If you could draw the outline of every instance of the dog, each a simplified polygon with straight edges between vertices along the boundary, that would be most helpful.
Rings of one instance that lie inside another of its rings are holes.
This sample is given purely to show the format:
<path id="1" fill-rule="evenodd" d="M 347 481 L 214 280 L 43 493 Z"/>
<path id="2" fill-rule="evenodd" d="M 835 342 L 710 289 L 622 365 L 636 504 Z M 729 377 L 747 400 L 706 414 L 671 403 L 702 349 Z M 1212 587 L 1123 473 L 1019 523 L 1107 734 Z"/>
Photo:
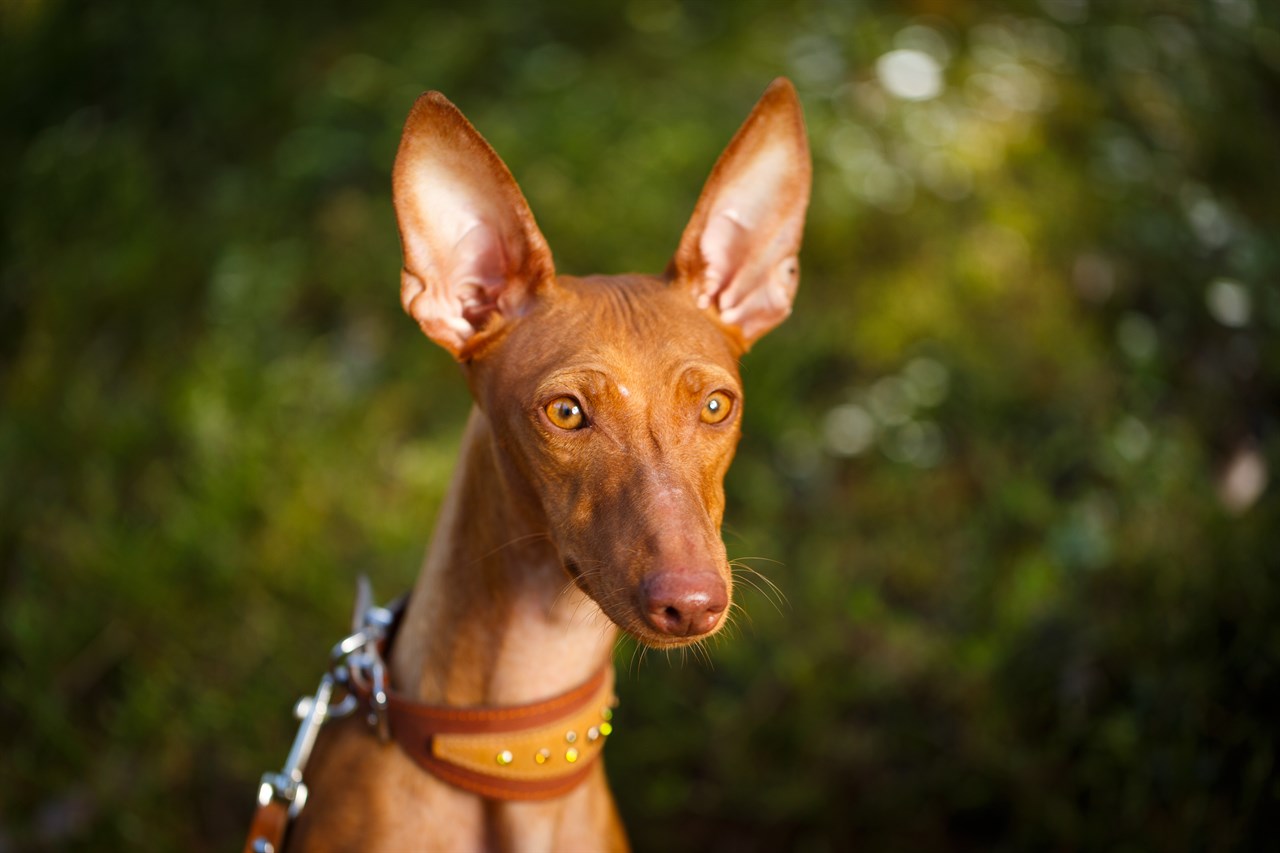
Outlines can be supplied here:
<path id="1" fill-rule="evenodd" d="M 618 628 L 654 648 L 677 648 L 708 638 L 726 622 L 733 582 L 720 531 L 725 502 L 722 482 L 739 438 L 744 395 L 737 362 L 754 342 L 788 316 L 799 280 L 799 252 L 812 172 L 801 106 L 792 84 L 781 78 L 769 86 L 714 167 L 664 275 L 557 275 L 550 250 L 514 178 L 492 148 L 445 97 L 435 91 L 420 96 L 407 120 L 393 170 L 393 197 L 403 252 L 400 300 L 425 335 L 459 362 L 474 399 L 454 477 L 423 567 L 385 652 L 390 688 L 358 678 L 346 686 L 389 736 L 381 743 L 360 713 L 324 724 L 306 770 L 308 798 L 289 831 L 290 850 L 623 850 L 627 844 L 599 755 L 612 726 L 612 652 Z"/>

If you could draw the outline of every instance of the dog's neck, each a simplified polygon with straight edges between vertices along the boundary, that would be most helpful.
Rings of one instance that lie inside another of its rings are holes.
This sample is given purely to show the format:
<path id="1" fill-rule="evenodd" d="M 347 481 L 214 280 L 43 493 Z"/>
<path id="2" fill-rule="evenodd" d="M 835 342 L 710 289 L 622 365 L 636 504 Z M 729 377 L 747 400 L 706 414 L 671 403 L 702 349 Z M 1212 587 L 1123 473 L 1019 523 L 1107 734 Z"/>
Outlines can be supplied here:
<path id="1" fill-rule="evenodd" d="M 392 654 L 391 667 L 395 688 L 427 703 L 457 705 L 513 705 L 549 698 L 584 682 L 609 659 L 617 630 L 596 604 L 571 581 L 536 512 L 521 511 L 520 497 L 507 494 L 494 457 L 493 438 L 485 416 L 473 408 L 462 442 L 459 461 L 420 575 L 410 597 Z"/>

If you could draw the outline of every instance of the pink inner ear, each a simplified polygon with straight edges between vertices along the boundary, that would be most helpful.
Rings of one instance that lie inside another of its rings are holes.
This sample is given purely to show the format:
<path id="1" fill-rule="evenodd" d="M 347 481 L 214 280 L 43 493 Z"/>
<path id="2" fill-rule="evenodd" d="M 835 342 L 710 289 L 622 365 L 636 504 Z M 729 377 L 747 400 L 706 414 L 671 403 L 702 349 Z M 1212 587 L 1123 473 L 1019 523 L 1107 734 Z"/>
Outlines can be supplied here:
<path id="1" fill-rule="evenodd" d="M 481 329 L 496 306 L 499 292 L 512 272 L 503 243 L 495 229 L 480 221 L 475 221 L 463 234 L 452 249 L 448 274 L 448 288 L 453 298 L 460 301 L 462 315 L 475 330 Z"/>
<path id="2" fill-rule="evenodd" d="M 799 101 L 791 84 L 781 77 L 771 84 L 714 166 L 668 271 L 691 288 L 700 306 L 716 312 L 723 323 L 738 329 L 746 346 L 787 317 L 798 281 L 798 255 L 812 177 L 807 140 Z"/>
<path id="3" fill-rule="evenodd" d="M 766 269 L 759 271 L 762 284 L 744 292 L 728 289 L 721 294 L 719 306 L 722 321 L 740 328 L 746 340 L 753 340 L 771 329 L 789 316 L 798 284 L 799 270 L 797 257 L 792 255 Z"/>
<path id="4" fill-rule="evenodd" d="M 747 252 L 747 245 L 751 235 L 747 226 L 740 222 L 737 211 L 731 209 L 716 212 L 709 220 L 699 243 L 700 250 L 707 265 L 704 275 L 704 287 L 698 295 L 698 305 L 703 308 L 711 307 L 724 308 L 719 303 L 719 297 L 735 276 Z"/>
<path id="5" fill-rule="evenodd" d="M 393 194 L 404 253 L 401 296 L 403 304 L 427 334 L 459 358 L 463 358 L 479 332 L 492 328 L 495 313 L 511 319 L 519 315 L 538 284 L 555 276 L 551 256 L 524 199 L 505 165 L 457 109 L 438 93 L 428 93 L 419 98 L 407 119 L 393 174 Z"/>
<path id="6" fill-rule="evenodd" d="M 808 186 L 796 163 L 797 154 L 783 140 L 769 139 L 739 151 L 739 156 L 729 163 L 710 197 L 708 215 L 696 246 L 705 266 L 697 294 L 700 307 L 715 309 L 724 323 L 739 328 L 748 342 L 763 334 L 788 316 L 798 281 L 797 254 Z"/>
<path id="7" fill-rule="evenodd" d="M 796 220 L 803 216 L 803 206 L 797 206 L 787 180 L 796 172 L 785 145 L 769 144 L 758 146 L 747 161 L 738 163 L 714 198 L 698 247 L 706 264 L 699 305 L 718 309 L 724 322 L 741 327 L 745 334 L 749 329 L 766 330 L 787 316 L 796 278 L 785 271 L 794 268 L 794 258 L 800 235 Z"/>

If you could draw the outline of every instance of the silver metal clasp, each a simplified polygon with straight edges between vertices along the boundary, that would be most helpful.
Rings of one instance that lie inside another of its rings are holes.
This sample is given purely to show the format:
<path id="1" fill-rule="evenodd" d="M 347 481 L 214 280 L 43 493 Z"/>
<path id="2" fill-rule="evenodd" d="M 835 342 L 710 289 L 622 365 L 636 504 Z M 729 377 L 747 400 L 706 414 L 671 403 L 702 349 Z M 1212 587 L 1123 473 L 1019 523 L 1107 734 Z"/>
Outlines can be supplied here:
<path id="1" fill-rule="evenodd" d="M 356 607 L 353 619 L 353 633 L 334 646 L 331 652 L 331 673 L 336 681 L 350 691 L 353 684 L 368 692 L 371 706 L 367 721 L 384 744 L 390 737 L 388 714 L 388 683 L 386 666 L 380 647 L 394 621 L 394 613 L 388 608 L 373 605 L 370 585 L 366 576 L 361 575 L 358 580 Z M 349 693 L 343 700 L 336 714 L 347 715 L 357 706 L 356 698 Z"/>
<path id="2" fill-rule="evenodd" d="M 304 770 L 321 726 L 329 716 L 329 704 L 334 688 L 334 677 L 327 672 L 322 678 L 314 697 L 305 697 L 298 704 L 294 712 L 302 711 L 301 723 L 283 768 L 279 773 L 264 773 L 259 787 L 258 802 L 265 806 L 275 799 L 289 803 L 289 815 L 294 818 L 306 804 L 307 788 L 302 782 Z"/>

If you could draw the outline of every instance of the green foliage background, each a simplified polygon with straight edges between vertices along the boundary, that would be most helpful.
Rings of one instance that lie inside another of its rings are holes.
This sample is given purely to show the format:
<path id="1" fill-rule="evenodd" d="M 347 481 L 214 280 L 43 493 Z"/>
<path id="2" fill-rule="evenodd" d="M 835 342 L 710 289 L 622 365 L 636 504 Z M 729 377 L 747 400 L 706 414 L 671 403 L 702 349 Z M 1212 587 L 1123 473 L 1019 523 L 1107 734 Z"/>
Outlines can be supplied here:
<path id="1" fill-rule="evenodd" d="M 511 165 L 566 273 L 662 269 L 713 160 L 770 78 L 786 73 L 799 85 L 811 128 L 816 182 L 796 315 L 746 357 L 746 437 L 729 478 L 728 543 L 781 587 L 783 602 L 744 588 L 741 629 L 712 648 L 713 664 L 620 651 L 622 710 L 608 769 L 639 850 L 1263 850 L 1279 830 L 1280 506 L 1265 477 L 1280 464 L 1280 11 L 1255 0 L 910 0 L 536 2 L 212 3 L 5 0 L 0 5 L 0 639 L 0 850 L 226 850 L 240 844 L 259 773 L 280 764 L 292 733 L 289 702 L 314 686 L 329 646 L 343 631 L 359 571 L 388 598 L 411 584 L 445 485 L 468 402 L 456 368 L 401 315 L 388 175 L 403 116 L 422 89 L 446 91 Z M 942 71 L 942 91 L 920 101 L 896 96 L 885 54 L 898 48 Z"/>

